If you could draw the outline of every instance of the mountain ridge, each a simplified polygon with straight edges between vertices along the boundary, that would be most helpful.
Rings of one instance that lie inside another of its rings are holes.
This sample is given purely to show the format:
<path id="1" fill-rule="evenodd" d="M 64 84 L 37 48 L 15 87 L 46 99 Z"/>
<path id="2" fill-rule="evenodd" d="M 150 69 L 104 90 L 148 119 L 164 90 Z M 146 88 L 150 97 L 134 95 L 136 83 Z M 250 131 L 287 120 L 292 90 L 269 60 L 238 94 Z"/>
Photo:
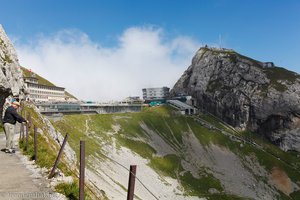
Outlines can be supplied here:
<path id="1" fill-rule="evenodd" d="M 295 150 L 300 151 L 300 146 L 298 141 L 300 141 L 300 127 L 298 122 L 300 114 L 300 75 L 294 72 L 289 71 L 283 68 L 277 67 L 271 62 L 266 63 L 255 60 L 239 54 L 232 50 L 204 47 L 199 49 L 193 58 L 191 64 L 174 86 L 171 92 L 173 96 L 185 94 L 193 96 L 197 101 L 197 105 L 200 110 L 204 112 L 209 112 L 236 128 L 243 130 L 249 130 L 264 135 L 284 150 Z"/>

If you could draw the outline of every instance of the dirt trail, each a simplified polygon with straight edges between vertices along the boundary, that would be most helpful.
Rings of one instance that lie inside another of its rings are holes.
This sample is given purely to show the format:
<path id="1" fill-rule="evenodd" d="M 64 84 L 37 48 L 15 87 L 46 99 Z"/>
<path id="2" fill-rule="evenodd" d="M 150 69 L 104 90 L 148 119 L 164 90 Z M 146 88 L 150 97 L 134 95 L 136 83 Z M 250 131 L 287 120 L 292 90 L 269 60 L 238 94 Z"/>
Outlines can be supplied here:
<path id="1" fill-rule="evenodd" d="M 51 200 L 58 199 L 56 195 L 51 189 L 46 187 L 47 184 L 43 178 L 38 176 L 26 168 L 25 164 L 22 162 L 21 158 L 22 156 L 17 148 L 15 154 L 10 154 L 0 151 L 0 159 L 1 163 L 0 170 L 0 200 Z M 0 132 L 0 149 L 5 148 L 5 137 L 4 133 Z M 16 134 L 15 140 L 17 136 Z"/>

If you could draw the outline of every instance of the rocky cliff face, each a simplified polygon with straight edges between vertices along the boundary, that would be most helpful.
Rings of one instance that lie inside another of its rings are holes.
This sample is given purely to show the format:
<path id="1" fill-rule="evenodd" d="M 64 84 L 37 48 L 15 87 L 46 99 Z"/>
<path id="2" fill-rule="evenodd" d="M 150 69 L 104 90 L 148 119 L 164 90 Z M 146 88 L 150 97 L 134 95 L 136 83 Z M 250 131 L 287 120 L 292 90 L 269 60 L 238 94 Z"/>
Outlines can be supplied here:
<path id="1" fill-rule="evenodd" d="M 4 102 L 6 97 L 10 95 L 17 95 L 21 93 L 24 87 L 24 83 L 22 77 L 22 73 L 20 69 L 20 65 L 18 61 L 17 55 L 14 48 L 11 43 L 1 25 L 0 26 L 0 69 L 1 67 L 0 74 L 0 108 L 2 108 Z M 0 109 L 0 114 L 2 113 L 2 109 Z"/>
<path id="2" fill-rule="evenodd" d="M 172 91 L 172 95 L 180 95 L 187 94 L 192 96 L 197 99 L 197 105 L 200 110 L 209 112 L 236 128 L 244 130 L 248 130 L 263 134 L 273 142 L 285 150 L 295 150 L 300 151 L 300 75 L 282 68 L 274 66 L 273 63 L 263 63 L 241 55 L 232 50 L 203 47 L 205 48 L 200 48 L 192 60 L 192 63 L 175 85 Z"/>

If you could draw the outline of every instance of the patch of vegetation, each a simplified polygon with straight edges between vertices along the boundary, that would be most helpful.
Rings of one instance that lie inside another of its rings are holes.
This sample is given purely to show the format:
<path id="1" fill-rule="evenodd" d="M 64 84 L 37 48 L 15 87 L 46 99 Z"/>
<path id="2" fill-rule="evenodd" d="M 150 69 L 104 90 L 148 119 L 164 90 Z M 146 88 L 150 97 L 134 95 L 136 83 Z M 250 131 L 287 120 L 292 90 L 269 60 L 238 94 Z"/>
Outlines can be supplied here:
<path id="1" fill-rule="evenodd" d="M 0 56 L 2 60 L 4 63 L 5 66 L 6 64 L 7 63 L 12 63 L 13 61 L 10 57 L 9 55 L 5 54 L 4 57 Z"/>
<path id="2" fill-rule="evenodd" d="M 92 136 L 85 132 L 87 128 L 86 125 L 88 119 L 89 122 L 89 115 L 67 115 L 69 116 L 64 116 L 62 120 L 61 121 L 53 122 L 54 127 L 57 129 L 63 134 L 69 133 L 69 137 L 68 142 L 72 148 L 76 153 L 77 157 L 78 160 L 79 158 L 80 145 L 80 140 L 84 140 L 86 143 L 85 152 L 86 150 L 86 157 L 88 157 L 92 155 L 94 155 L 97 150 L 99 151 L 100 149 L 99 141 L 95 140 Z"/>
<path id="3" fill-rule="evenodd" d="M 249 57 L 243 55 L 238 53 L 233 50 L 227 49 L 213 49 L 213 52 L 217 54 L 222 53 L 222 54 L 226 54 L 228 57 L 230 61 L 230 62 L 235 63 L 237 63 L 240 57 L 241 58 L 247 60 L 251 62 L 253 66 L 260 68 L 262 68 L 261 64 L 259 63 L 262 63 L 258 61 Z"/>
<path id="4" fill-rule="evenodd" d="M 23 67 L 21 67 L 21 69 L 23 73 L 24 76 L 27 77 L 31 77 L 33 73 L 38 80 L 38 84 L 49 86 L 55 86 L 55 85 L 46 79 L 33 72 L 32 72 L 29 70 Z"/>
<path id="5" fill-rule="evenodd" d="M 56 191 L 60 193 L 65 195 L 69 200 L 78 200 L 79 198 L 79 183 L 77 182 L 74 182 L 70 183 L 64 183 L 58 184 L 55 188 Z M 89 191 L 85 189 L 85 200 L 92 200 L 92 197 L 91 199 Z"/>
<path id="6" fill-rule="evenodd" d="M 222 129 L 229 132 L 234 133 L 233 131 L 226 126 L 215 117 L 211 116 L 213 115 L 205 114 L 201 114 L 203 115 L 198 116 L 202 119 L 208 122 L 216 127 L 220 129 Z"/>
<path id="7" fill-rule="evenodd" d="M 217 80 L 210 80 L 207 86 L 207 90 L 205 91 L 213 93 L 214 92 L 217 90 L 229 91 L 233 90 L 231 89 L 233 88 L 227 85 L 223 84 L 225 82 L 220 79 L 215 79 Z"/>
<path id="8" fill-rule="evenodd" d="M 33 124 L 42 129 L 43 131 L 43 135 L 39 134 L 37 135 L 38 150 L 37 154 L 38 158 L 36 164 L 40 166 L 41 167 L 51 168 L 53 165 L 55 161 L 59 148 L 59 147 L 53 140 L 52 141 L 48 135 L 48 131 L 46 127 L 44 125 L 42 119 L 37 115 L 39 114 L 35 113 L 33 109 L 29 107 L 25 107 L 22 113 L 26 113 L 27 117 L 28 117 L 29 112 L 30 113 Z M 24 154 L 29 156 L 30 160 L 34 158 L 34 143 L 33 139 L 34 131 L 33 127 L 30 127 L 28 133 L 29 135 L 27 149 L 26 146 L 26 133 L 24 133 L 24 140 L 22 135 L 20 142 L 19 140 L 19 143 L 20 149 L 22 149 Z M 58 167 L 58 168 L 65 172 L 69 172 L 68 167 L 62 162 L 61 161 Z M 71 173 L 66 173 L 69 174 Z"/>
<path id="9" fill-rule="evenodd" d="M 37 159 L 36 164 L 40 167 L 45 167 L 50 170 L 54 163 L 58 153 L 60 147 L 49 135 L 48 129 L 45 125 L 42 118 L 38 115 L 31 106 L 25 106 L 22 112 L 28 118 L 29 112 L 32 120 L 32 124 L 43 130 L 43 134 L 38 134 L 37 141 L 38 144 L 37 149 Z M 33 126 L 29 129 L 28 136 L 28 144 L 26 147 L 26 135 L 24 132 L 24 140 L 22 134 L 19 142 L 19 146 L 23 153 L 23 154 L 27 155 L 30 159 L 34 159 L 34 146 L 33 135 L 34 133 Z M 67 195 L 71 199 L 78 199 L 78 183 L 75 182 L 71 184 L 61 184 L 56 188 L 60 191 L 64 191 L 63 193 Z M 76 173 L 72 171 L 66 164 L 64 153 L 63 154 L 58 165 L 58 169 L 68 176 L 72 176 L 74 180 L 78 180 Z M 86 199 L 91 199 L 91 193 L 86 193 Z"/>
<path id="10" fill-rule="evenodd" d="M 267 75 L 267 76 L 271 81 L 284 80 L 291 82 L 289 83 L 293 83 L 297 80 L 296 79 L 300 78 L 300 75 L 294 72 L 293 72 L 281 67 L 271 67 L 269 68 L 265 68 L 264 71 Z"/>
<path id="11" fill-rule="evenodd" d="M 216 194 L 206 195 L 202 197 L 206 197 L 210 200 L 250 200 L 249 198 L 241 197 L 240 197 L 233 195 L 221 193 L 222 194 Z"/>
<path id="12" fill-rule="evenodd" d="M 58 192 L 63 194 L 70 200 L 78 200 L 79 198 L 79 191 L 78 184 L 74 183 L 68 184 L 66 183 L 62 183 L 60 184 L 55 187 L 56 191 L 58 191 Z"/>
<path id="13" fill-rule="evenodd" d="M 299 75 L 296 73 L 280 67 L 271 67 L 269 68 L 265 68 L 264 71 L 270 81 L 270 84 L 277 90 L 281 92 L 283 92 L 287 90 L 288 88 L 287 86 L 280 83 L 278 81 L 282 80 L 283 81 L 287 81 L 291 84 L 293 84 L 296 80 L 300 78 L 300 75 Z"/>
<path id="14" fill-rule="evenodd" d="M 163 157 L 153 157 L 149 165 L 150 166 L 157 171 L 161 172 L 164 176 L 169 176 L 175 179 L 177 179 L 178 174 L 182 169 L 180 162 L 181 162 L 180 158 L 177 156 L 172 154 L 171 156 L 170 154 Z"/>
<path id="15" fill-rule="evenodd" d="M 207 128 L 198 124 L 198 122 L 197 122 L 192 119 L 191 118 L 188 122 L 189 125 L 195 135 L 201 144 L 205 146 L 209 146 L 211 144 L 215 144 L 226 147 L 227 146 L 231 146 L 232 144 L 230 139 L 229 138 L 214 130 L 210 129 Z"/>
<path id="16" fill-rule="evenodd" d="M 262 161 L 263 165 L 267 167 L 268 170 L 270 170 L 274 167 L 277 166 L 284 170 L 288 175 L 294 182 L 300 181 L 299 176 L 300 178 L 300 173 L 298 173 L 300 169 L 300 161 L 298 157 L 299 153 L 287 152 L 284 151 L 279 148 L 273 144 L 269 142 L 266 138 L 258 136 L 256 133 L 252 133 L 248 131 L 243 131 L 245 132 L 241 132 L 242 135 L 252 141 L 264 147 L 265 152 L 259 151 L 254 151 L 257 157 L 262 159 Z"/>
<path id="17" fill-rule="evenodd" d="M 132 140 L 120 137 L 118 137 L 118 143 L 122 146 L 124 146 L 132 150 L 144 158 L 151 159 L 154 154 L 156 153 L 155 149 L 154 149 L 149 145 L 143 142 L 137 141 Z"/>
<path id="18" fill-rule="evenodd" d="M 297 191 L 296 191 L 291 194 L 290 193 L 290 197 L 296 200 L 296 199 L 300 199 L 300 190 L 299 190 Z"/>
<path id="19" fill-rule="evenodd" d="M 195 196 L 199 196 L 207 194 L 209 194 L 209 189 L 213 188 L 219 191 L 219 192 L 223 191 L 223 189 L 220 183 L 220 181 L 215 178 L 210 174 L 204 174 L 206 175 L 199 177 L 201 178 L 194 178 L 192 174 L 189 172 L 185 172 L 183 176 L 180 176 L 180 180 L 185 189 L 185 192 L 190 195 Z"/>
<path id="20" fill-rule="evenodd" d="M 5 45 L 3 40 L 0 38 L 0 45 L 3 47 Z"/>

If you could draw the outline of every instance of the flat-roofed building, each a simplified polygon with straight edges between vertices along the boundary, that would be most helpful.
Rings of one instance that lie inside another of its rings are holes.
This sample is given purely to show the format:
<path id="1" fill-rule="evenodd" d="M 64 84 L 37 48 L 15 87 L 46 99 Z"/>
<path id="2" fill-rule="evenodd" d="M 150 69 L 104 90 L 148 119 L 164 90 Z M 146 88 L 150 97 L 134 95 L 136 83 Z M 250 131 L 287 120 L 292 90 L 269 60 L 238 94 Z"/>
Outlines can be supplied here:
<path id="1" fill-rule="evenodd" d="M 24 80 L 26 88 L 26 99 L 31 100 L 38 102 L 58 101 L 65 101 L 66 98 L 65 93 L 65 88 L 61 87 L 44 85 L 38 83 L 38 79 L 34 76 L 29 76 L 31 77 L 24 77 Z"/>
<path id="2" fill-rule="evenodd" d="M 142 89 L 143 93 L 143 98 L 145 101 L 160 100 L 165 99 L 169 96 L 169 92 L 170 88 L 166 87 L 162 87 L 158 88 L 146 88 Z"/>

